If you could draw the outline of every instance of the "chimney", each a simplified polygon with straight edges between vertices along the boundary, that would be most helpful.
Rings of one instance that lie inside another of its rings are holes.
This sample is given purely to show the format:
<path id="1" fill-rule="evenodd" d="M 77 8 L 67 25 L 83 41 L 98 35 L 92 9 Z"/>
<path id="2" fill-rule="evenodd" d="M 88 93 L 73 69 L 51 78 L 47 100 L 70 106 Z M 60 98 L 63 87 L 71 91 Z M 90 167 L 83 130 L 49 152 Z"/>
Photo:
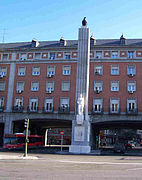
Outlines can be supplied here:
<path id="1" fill-rule="evenodd" d="M 120 38 L 120 43 L 121 45 L 125 45 L 126 43 L 126 39 L 123 35 L 123 33 Z"/>
<path id="2" fill-rule="evenodd" d="M 60 42 L 60 46 L 66 46 L 67 43 L 65 39 L 63 38 L 65 37 L 61 37 Z"/>
<path id="3" fill-rule="evenodd" d="M 39 42 L 34 38 L 33 37 L 32 43 L 32 47 L 38 47 L 39 46 Z"/>
<path id="4" fill-rule="evenodd" d="M 94 35 L 91 35 L 90 40 L 90 45 L 93 46 L 96 44 L 96 41 L 94 37 L 92 36 Z"/>

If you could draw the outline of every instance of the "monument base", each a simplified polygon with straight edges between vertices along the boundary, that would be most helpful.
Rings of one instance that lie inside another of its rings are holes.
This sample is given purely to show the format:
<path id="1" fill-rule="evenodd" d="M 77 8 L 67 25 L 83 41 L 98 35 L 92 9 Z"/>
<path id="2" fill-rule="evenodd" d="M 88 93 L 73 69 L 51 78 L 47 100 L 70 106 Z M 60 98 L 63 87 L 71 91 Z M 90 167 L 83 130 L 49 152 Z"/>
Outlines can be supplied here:
<path id="1" fill-rule="evenodd" d="M 89 146 L 73 145 L 72 144 L 69 148 L 69 152 L 74 153 L 80 154 L 83 153 L 90 153 L 91 149 L 91 147 Z"/>

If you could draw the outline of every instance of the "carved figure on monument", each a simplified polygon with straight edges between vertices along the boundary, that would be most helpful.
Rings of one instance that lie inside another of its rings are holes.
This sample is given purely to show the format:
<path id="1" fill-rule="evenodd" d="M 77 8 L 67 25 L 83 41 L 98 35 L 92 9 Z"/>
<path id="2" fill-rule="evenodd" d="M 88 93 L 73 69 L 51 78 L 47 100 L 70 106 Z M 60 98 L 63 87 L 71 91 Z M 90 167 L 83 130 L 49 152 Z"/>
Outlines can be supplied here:
<path id="1" fill-rule="evenodd" d="M 84 98 L 80 95 L 77 100 L 77 117 L 76 115 L 77 124 L 83 124 L 84 116 L 83 112 L 84 110 Z"/>
<path id="2" fill-rule="evenodd" d="M 87 26 L 88 22 L 87 24 L 87 21 L 85 16 L 82 22 L 82 26 Z"/>

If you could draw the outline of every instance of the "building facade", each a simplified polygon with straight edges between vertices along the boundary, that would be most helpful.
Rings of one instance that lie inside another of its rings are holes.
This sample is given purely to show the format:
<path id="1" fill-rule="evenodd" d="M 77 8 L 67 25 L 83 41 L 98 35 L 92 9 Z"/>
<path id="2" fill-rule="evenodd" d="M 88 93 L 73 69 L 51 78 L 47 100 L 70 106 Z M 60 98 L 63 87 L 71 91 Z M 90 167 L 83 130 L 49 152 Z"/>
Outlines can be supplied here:
<path id="1" fill-rule="evenodd" d="M 110 131 L 114 133 L 121 129 L 125 129 L 142 130 L 142 75 L 141 71 L 142 67 L 142 39 L 126 39 L 122 36 L 118 39 L 104 39 L 96 40 L 93 36 L 89 37 L 89 45 L 84 45 L 85 50 L 78 50 L 83 45 L 79 45 L 80 40 L 66 40 L 62 37 L 59 41 L 46 41 L 38 42 L 35 38 L 31 42 L 13 43 L 8 43 L 0 44 L 0 131 L 0 143 L 2 146 L 4 134 L 11 133 L 19 133 L 24 132 L 24 118 L 30 118 L 30 128 L 31 134 L 41 134 L 45 136 L 47 129 L 62 130 L 70 129 L 70 136 L 72 140 L 72 144 L 79 146 L 81 139 L 76 143 L 73 137 L 76 133 L 73 129 L 74 120 L 77 120 L 77 91 L 83 87 L 77 85 L 77 79 L 83 79 L 78 74 L 79 57 L 83 56 L 83 52 L 87 49 L 89 60 L 87 65 L 82 63 L 80 67 L 90 77 L 84 81 L 88 81 L 87 93 L 87 101 L 85 101 L 85 107 L 87 107 L 87 122 L 89 125 L 85 125 L 85 129 L 88 128 L 87 135 L 90 149 L 94 149 L 98 147 L 98 141 Z M 83 25 L 80 29 L 90 29 Z M 86 118 L 82 120 L 86 122 Z M 80 127 L 83 125 L 76 125 Z"/>

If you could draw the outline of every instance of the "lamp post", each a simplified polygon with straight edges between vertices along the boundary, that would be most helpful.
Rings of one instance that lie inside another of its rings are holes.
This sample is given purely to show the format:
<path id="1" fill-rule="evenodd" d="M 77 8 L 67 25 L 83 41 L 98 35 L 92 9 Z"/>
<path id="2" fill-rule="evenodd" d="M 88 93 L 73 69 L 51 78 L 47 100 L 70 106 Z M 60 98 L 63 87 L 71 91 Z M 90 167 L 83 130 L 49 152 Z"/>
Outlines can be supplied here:
<path id="1" fill-rule="evenodd" d="M 26 133 L 25 146 L 25 150 L 24 157 L 27 157 L 27 149 L 29 141 L 28 137 L 28 133 L 29 123 L 29 119 L 25 119 L 24 125 L 26 129 Z"/>

